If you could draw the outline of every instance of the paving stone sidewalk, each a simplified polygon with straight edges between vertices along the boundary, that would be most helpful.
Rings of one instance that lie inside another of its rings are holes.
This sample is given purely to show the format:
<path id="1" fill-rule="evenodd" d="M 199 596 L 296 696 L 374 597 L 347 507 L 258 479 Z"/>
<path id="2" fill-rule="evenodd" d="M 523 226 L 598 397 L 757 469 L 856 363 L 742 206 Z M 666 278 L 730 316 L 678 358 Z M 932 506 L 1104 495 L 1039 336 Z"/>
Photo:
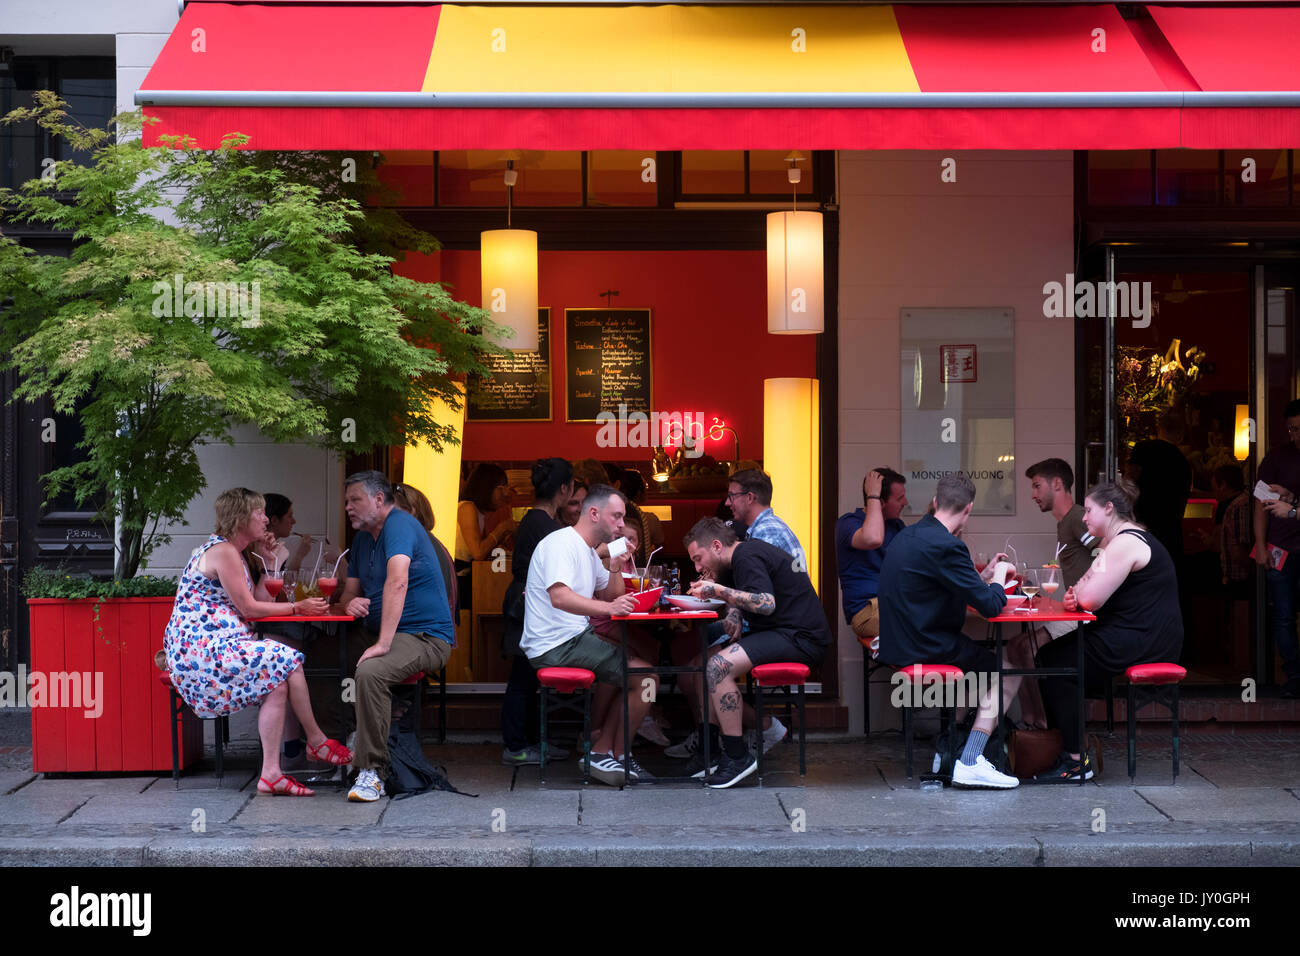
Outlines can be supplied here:
<path id="1" fill-rule="evenodd" d="M 1300 860 L 1300 729 L 1293 733 L 1196 732 L 1184 734 L 1181 776 L 1172 786 L 1168 730 L 1156 728 L 1140 736 L 1139 775 L 1128 781 L 1123 734 L 1103 740 L 1105 774 L 1083 786 L 1025 786 L 1010 792 L 923 791 L 905 776 L 899 735 L 810 740 L 806 779 L 797 774 L 797 748 L 783 744 L 773 751 L 763 785 L 751 780 L 724 792 L 686 782 L 618 789 L 596 783 L 583 787 L 576 761 L 550 767 L 544 788 L 535 768 L 504 768 L 499 743 L 459 742 L 425 748 L 456 785 L 478 797 L 441 792 L 365 805 L 347 803 L 344 791 L 323 786 L 308 800 L 257 795 L 254 753 L 235 754 L 222 782 L 205 768 L 184 776 L 178 790 L 168 776 L 50 778 L 30 773 L 30 754 L 0 753 L 0 865 L 566 865 L 1178 865 L 1286 865 Z M 638 757 L 654 773 L 678 771 L 684 766 L 650 749 Z M 918 760 L 929 760 L 925 742 L 918 742 Z"/>

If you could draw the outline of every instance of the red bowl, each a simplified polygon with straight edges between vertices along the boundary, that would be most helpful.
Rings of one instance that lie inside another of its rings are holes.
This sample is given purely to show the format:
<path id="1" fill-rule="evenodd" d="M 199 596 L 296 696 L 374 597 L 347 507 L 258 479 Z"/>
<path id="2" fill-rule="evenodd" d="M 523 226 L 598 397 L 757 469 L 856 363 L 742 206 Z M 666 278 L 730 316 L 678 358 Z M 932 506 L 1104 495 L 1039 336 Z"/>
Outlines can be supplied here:
<path id="1" fill-rule="evenodd" d="M 662 586 L 639 592 L 634 592 L 629 595 L 637 602 L 632 613 L 647 612 L 656 606 L 663 590 Z"/>

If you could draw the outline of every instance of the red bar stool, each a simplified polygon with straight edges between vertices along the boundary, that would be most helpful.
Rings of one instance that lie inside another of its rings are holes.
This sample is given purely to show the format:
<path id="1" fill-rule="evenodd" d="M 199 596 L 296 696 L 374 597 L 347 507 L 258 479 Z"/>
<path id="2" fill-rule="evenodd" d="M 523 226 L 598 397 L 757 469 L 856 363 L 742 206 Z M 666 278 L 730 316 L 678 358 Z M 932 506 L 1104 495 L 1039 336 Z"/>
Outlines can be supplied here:
<path id="1" fill-rule="evenodd" d="M 178 727 L 188 706 L 177 691 L 168 671 L 164 669 L 158 673 L 158 681 L 169 690 L 169 723 L 171 734 L 172 758 L 172 774 L 175 788 L 179 790 L 179 748 Z M 216 720 L 214 731 L 216 754 L 216 772 L 219 787 L 224 775 L 223 747 L 229 740 L 229 720 L 227 716 L 199 719 L 204 720 Z"/>
<path id="2" fill-rule="evenodd" d="M 805 685 L 811 669 L 806 665 L 799 663 L 769 663 L 754 666 L 749 675 L 750 689 L 753 695 L 758 739 L 757 771 L 760 787 L 762 782 L 764 758 L 762 736 L 764 687 L 779 688 L 785 693 L 786 720 L 792 723 L 790 686 L 798 686 L 799 734 L 799 772 L 802 779 L 806 773 L 806 730 Z"/>
<path id="3" fill-rule="evenodd" d="M 1179 684 L 1186 676 L 1186 669 L 1174 663 L 1157 662 L 1130 666 L 1126 671 L 1128 682 L 1127 712 L 1128 748 L 1128 770 L 1131 782 L 1135 779 L 1137 758 L 1136 749 L 1137 710 L 1146 703 L 1158 703 L 1166 707 L 1171 712 L 1173 777 L 1175 784 L 1179 769 L 1179 733 L 1178 724 Z"/>
<path id="4" fill-rule="evenodd" d="M 903 675 L 904 682 L 910 685 L 923 687 L 937 683 L 949 684 L 961 681 L 964 677 L 964 672 L 956 666 L 937 664 L 914 664 L 899 669 L 895 673 Z M 906 779 L 911 780 L 913 773 L 913 754 L 914 746 L 911 698 L 912 694 L 910 690 L 904 697 L 903 714 L 903 728 L 906 751 Z M 940 705 L 941 732 L 956 723 L 956 705 L 951 708 Z"/>
<path id="5" fill-rule="evenodd" d="M 541 735 L 539 779 L 544 785 L 548 743 L 548 718 L 550 714 L 562 711 L 581 712 L 583 719 L 584 783 L 590 783 L 590 733 L 591 687 L 595 679 L 595 673 L 584 668 L 548 667 L 537 670 L 537 675 L 541 691 L 540 731 Z M 580 695 L 577 702 L 570 697 L 557 697 L 556 701 L 551 700 L 552 691 L 559 695 Z"/>

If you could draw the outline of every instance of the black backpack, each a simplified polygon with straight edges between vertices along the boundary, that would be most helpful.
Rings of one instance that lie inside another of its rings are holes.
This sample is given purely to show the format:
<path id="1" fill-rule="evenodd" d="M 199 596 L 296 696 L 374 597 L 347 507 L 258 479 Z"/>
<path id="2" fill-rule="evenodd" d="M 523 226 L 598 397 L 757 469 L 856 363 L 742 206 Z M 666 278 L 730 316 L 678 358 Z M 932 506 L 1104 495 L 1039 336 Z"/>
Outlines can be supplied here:
<path id="1" fill-rule="evenodd" d="M 390 769 L 385 785 L 386 792 L 397 800 L 435 790 L 447 791 L 473 797 L 479 796 L 460 791 L 450 783 L 443 767 L 433 767 L 428 761 L 413 730 L 399 730 L 395 722 L 388 739 Z"/>

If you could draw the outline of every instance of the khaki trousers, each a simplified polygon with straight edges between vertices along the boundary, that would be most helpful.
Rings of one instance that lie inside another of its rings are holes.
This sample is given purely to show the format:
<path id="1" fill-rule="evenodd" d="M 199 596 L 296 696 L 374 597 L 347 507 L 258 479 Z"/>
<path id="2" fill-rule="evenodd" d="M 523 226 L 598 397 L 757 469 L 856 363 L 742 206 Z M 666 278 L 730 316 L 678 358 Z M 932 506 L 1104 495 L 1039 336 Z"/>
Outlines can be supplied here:
<path id="1" fill-rule="evenodd" d="M 419 672 L 435 674 L 445 666 L 452 649 L 448 643 L 432 635 L 397 632 L 387 654 L 362 661 L 356 668 L 356 705 L 357 733 L 354 749 L 354 769 L 374 769 L 383 780 L 387 777 L 389 769 L 388 739 L 391 719 L 392 687 Z"/>
<path id="2" fill-rule="evenodd" d="M 869 640 L 879 636 L 878 598 L 872 598 L 866 606 L 853 617 L 850 625 L 856 636 L 860 638 Z"/>

